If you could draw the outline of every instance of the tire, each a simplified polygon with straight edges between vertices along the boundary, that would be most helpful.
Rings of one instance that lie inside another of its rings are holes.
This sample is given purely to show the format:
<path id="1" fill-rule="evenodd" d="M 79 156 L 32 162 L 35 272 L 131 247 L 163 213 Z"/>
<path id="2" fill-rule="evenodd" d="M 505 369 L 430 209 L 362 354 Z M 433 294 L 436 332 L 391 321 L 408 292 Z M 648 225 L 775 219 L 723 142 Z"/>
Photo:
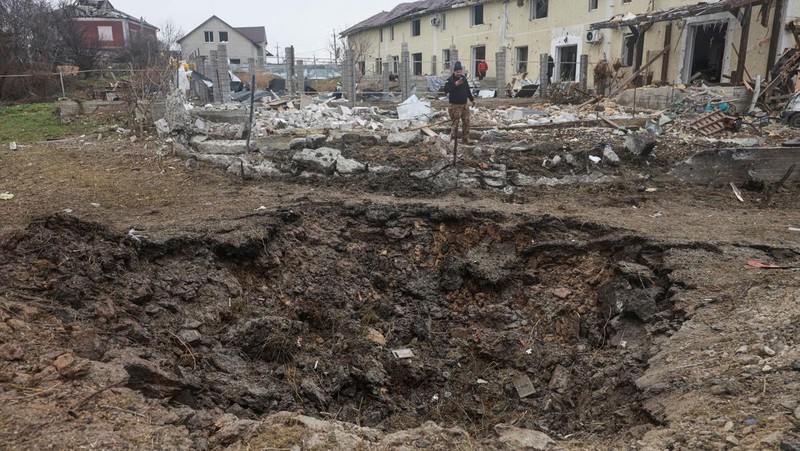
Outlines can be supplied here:
<path id="1" fill-rule="evenodd" d="M 789 117 L 787 121 L 788 125 L 794 128 L 800 128 L 800 113 L 796 113 Z"/>

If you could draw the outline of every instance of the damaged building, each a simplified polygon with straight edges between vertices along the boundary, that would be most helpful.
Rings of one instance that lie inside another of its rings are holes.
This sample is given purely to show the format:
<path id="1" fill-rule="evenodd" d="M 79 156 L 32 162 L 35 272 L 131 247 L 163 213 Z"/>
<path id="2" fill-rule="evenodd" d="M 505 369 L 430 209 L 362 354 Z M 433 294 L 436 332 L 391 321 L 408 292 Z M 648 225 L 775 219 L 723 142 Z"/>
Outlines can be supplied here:
<path id="1" fill-rule="evenodd" d="M 596 87 L 593 72 L 601 61 L 607 64 L 610 77 L 640 85 L 689 83 L 700 79 L 710 84 L 740 84 L 754 81 L 759 74 L 765 81 L 786 49 L 796 47 L 792 24 L 800 14 L 800 4 L 787 0 L 726 0 L 701 2 L 681 0 L 588 0 L 577 2 L 557 2 L 549 0 L 489 1 L 424 0 L 399 5 L 390 11 L 379 13 L 342 32 L 358 56 L 358 68 L 367 76 L 380 74 L 386 67 L 396 74 L 404 44 L 408 47 L 414 76 L 441 75 L 450 72 L 450 63 L 457 59 L 463 62 L 468 73 L 476 75 L 478 62 L 488 61 L 487 78 L 507 79 L 525 73 L 534 80 L 549 77 L 550 82 L 580 82 L 582 72 L 589 87 Z M 548 55 L 553 61 L 539 61 L 543 54 Z"/>

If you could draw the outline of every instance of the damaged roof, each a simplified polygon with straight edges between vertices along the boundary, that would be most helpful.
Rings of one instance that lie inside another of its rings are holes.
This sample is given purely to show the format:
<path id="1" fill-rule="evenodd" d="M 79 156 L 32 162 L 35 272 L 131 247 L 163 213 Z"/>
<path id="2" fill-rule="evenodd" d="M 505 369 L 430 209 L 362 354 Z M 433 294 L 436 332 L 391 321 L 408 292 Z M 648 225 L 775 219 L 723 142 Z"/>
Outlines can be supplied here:
<path id="1" fill-rule="evenodd" d="M 249 27 L 233 27 L 216 15 L 212 15 L 212 16 L 192 30 L 187 33 L 177 41 L 179 43 L 185 39 L 190 35 L 207 24 L 207 23 L 215 18 L 231 29 L 237 32 L 255 45 L 260 46 L 267 43 L 265 27 L 261 26 Z"/>
<path id="2" fill-rule="evenodd" d="M 379 28 L 388 25 L 413 17 L 449 9 L 460 3 L 467 3 L 467 0 L 421 0 L 419 1 L 404 3 L 398 5 L 390 11 L 383 11 L 341 32 L 340 35 L 344 37 L 351 34 L 368 29 Z"/>
<path id="3" fill-rule="evenodd" d="M 638 14 L 618 15 L 608 21 L 590 24 L 591 29 L 634 27 L 643 24 L 676 20 L 688 17 L 700 16 L 732 11 L 742 7 L 763 4 L 770 2 L 772 0 L 721 0 L 715 3 L 705 2 L 700 2 L 696 4 L 676 7 L 671 9 L 654 11 Z"/>
<path id="4" fill-rule="evenodd" d="M 118 10 L 107 0 L 77 0 L 72 4 L 67 7 L 71 8 L 75 18 L 96 18 L 119 19 L 138 23 L 143 26 L 158 30 L 158 27 L 148 23 L 142 18 L 137 18 Z"/>

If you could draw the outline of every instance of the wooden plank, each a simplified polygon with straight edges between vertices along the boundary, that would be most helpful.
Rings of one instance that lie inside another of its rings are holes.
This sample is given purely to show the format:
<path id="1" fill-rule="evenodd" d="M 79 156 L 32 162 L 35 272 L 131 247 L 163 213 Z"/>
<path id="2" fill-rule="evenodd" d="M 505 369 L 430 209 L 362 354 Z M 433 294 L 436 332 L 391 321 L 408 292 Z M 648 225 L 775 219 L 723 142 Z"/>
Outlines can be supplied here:
<path id="1" fill-rule="evenodd" d="M 667 52 L 664 56 L 662 62 L 661 79 L 662 84 L 668 84 L 668 73 L 670 57 L 670 52 Z M 673 26 L 672 22 L 668 22 L 665 33 L 664 44 L 665 48 L 671 45 L 672 32 Z"/>
<path id="2" fill-rule="evenodd" d="M 635 72 L 627 79 L 610 93 L 608 97 L 613 97 L 615 96 L 624 89 L 633 81 L 645 70 L 648 68 L 656 61 L 669 51 L 670 46 L 668 46 L 647 61 L 640 69 Z"/>
<path id="3" fill-rule="evenodd" d="M 619 130 L 626 131 L 627 131 L 627 129 L 614 122 L 607 118 L 603 116 L 598 116 L 599 118 L 606 123 Z"/>
<path id="4" fill-rule="evenodd" d="M 436 133 L 428 127 L 424 127 L 421 129 L 423 133 L 430 137 L 434 137 L 438 136 L 437 133 Z"/>
<path id="5" fill-rule="evenodd" d="M 752 13 L 752 5 L 748 5 L 745 9 L 740 39 L 740 44 L 739 48 L 742 50 L 739 54 L 737 64 L 737 70 L 735 83 L 741 83 L 744 79 L 746 68 L 746 61 Z M 748 78 L 751 78 L 748 73 Z"/>

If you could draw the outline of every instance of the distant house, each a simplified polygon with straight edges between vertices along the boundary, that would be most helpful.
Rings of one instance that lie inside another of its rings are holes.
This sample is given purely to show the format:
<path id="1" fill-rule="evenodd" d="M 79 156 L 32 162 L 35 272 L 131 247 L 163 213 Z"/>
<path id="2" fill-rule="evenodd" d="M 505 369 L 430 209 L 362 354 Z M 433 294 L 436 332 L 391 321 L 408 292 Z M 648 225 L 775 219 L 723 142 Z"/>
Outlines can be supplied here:
<path id="1" fill-rule="evenodd" d="M 230 64 L 246 64 L 249 58 L 255 58 L 256 64 L 263 65 L 266 57 L 271 55 L 267 52 L 267 41 L 265 27 L 261 26 L 249 27 L 233 27 L 214 15 L 197 27 L 178 40 L 181 47 L 181 52 L 184 58 L 195 57 L 210 57 L 210 50 L 216 50 L 219 44 L 226 44 Z"/>
<path id="2" fill-rule="evenodd" d="M 107 0 L 77 0 L 66 7 L 70 9 L 70 15 L 76 28 L 81 32 L 85 45 L 90 48 L 112 52 L 126 49 L 131 42 L 139 38 L 157 39 L 158 28 L 148 23 L 142 18 L 137 18 L 118 10 Z"/>

